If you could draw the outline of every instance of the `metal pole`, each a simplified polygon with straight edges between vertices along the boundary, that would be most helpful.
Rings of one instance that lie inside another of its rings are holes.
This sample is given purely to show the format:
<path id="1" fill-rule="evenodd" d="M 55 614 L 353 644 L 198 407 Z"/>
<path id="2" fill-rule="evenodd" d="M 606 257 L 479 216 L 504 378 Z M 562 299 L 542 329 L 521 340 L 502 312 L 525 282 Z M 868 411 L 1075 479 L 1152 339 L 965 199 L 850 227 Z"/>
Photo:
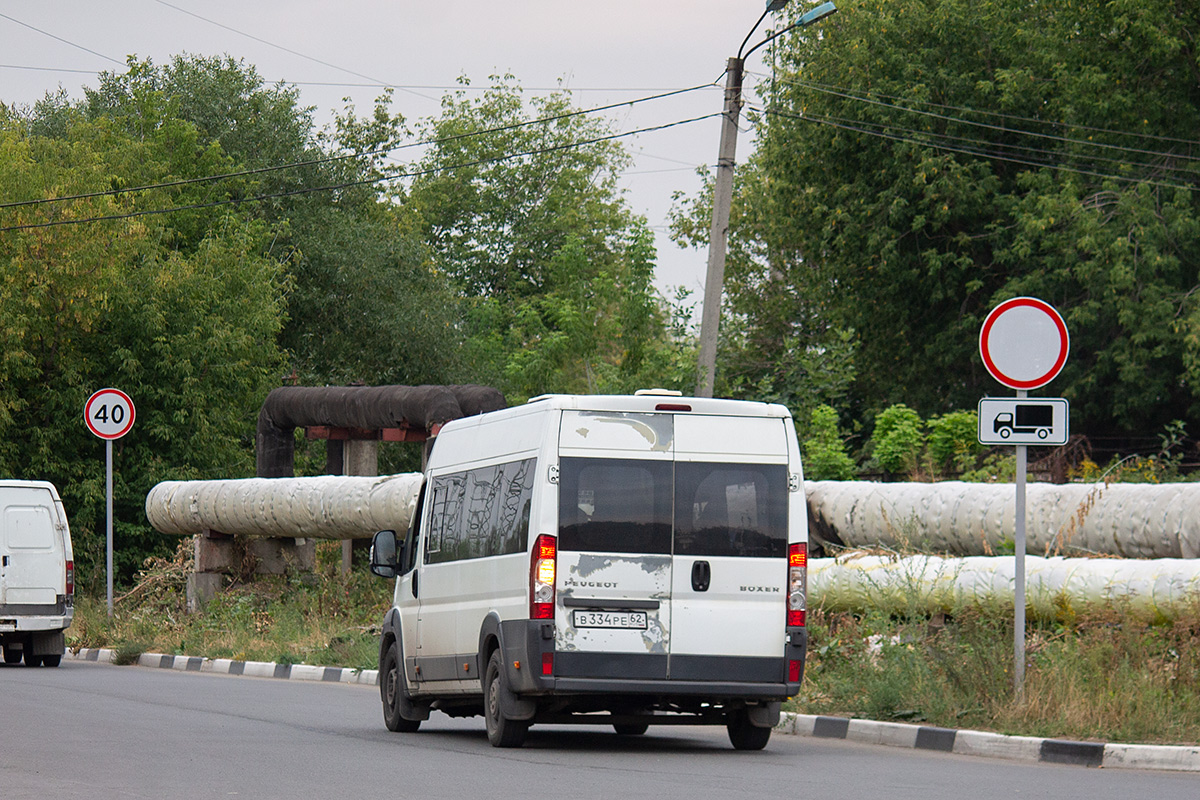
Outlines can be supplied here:
<path id="1" fill-rule="evenodd" d="M 697 397 L 712 397 L 715 383 L 715 364 L 723 289 L 729 221 L 733 190 L 733 177 L 741 101 L 744 60 L 733 56 L 727 60 L 724 115 L 714 188 L 712 221 L 710 231 L 709 251 L 699 344 Z"/>
<path id="2" fill-rule="evenodd" d="M 112 439 L 106 439 L 106 554 L 107 612 L 110 618 L 113 614 L 113 477 Z"/>
<path id="3" fill-rule="evenodd" d="M 1014 543 L 1015 552 L 1014 589 L 1014 688 L 1017 701 L 1022 702 L 1024 698 L 1024 685 L 1025 635 L 1026 619 L 1025 584 L 1027 447 L 1023 445 L 1016 445 L 1016 497 Z M 1026 390 L 1017 390 L 1018 400 L 1027 397 Z"/>

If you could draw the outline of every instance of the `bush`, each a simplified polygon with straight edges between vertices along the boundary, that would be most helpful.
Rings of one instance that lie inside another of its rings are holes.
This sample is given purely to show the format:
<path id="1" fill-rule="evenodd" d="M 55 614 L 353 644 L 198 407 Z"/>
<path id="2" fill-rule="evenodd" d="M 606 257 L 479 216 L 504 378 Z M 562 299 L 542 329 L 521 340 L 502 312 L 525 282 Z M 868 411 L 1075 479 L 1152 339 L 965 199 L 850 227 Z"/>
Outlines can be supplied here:
<path id="1" fill-rule="evenodd" d="M 928 423 L 929 433 L 927 444 L 927 451 L 934 468 L 943 474 L 960 474 L 974 468 L 984 449 L 978 442 L 978 415 L 976 411 L 957 411 L 932 418 Z"/>
<path id="2" fill-rule="evenodd" d="M 811 414 L 810 437 L 804 441 L 803 452 L 806 477 L 813 480 L 850 480 L 854 478 L 856 471 L 855 463 L 847 454 L 837 427 L 837 412 L 829 405 L 821 405 L 814 409 Z"/>
<path id="3" fill-rule="evenodd" d="M 883 470 L 895 474 L 911 474 L 916 472 L 924 443 L 923 424 L 917 412 L 902 404 L 896 404 L 886 409 L 876 417 L 875 428 L 870 440 L 874 459 Z"/>

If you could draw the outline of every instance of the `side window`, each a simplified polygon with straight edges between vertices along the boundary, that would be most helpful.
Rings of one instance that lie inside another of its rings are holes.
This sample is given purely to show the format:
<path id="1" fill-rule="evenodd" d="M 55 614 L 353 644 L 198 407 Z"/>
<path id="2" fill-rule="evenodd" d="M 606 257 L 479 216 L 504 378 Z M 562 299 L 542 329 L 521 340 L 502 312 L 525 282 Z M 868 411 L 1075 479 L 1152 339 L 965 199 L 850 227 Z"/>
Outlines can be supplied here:
<path id="1" fill-rule="evenodd" d="M 675 553 L 685 555 L 741 556 L 750 557 L 784 557 L 787 546 L 787 485 L 786 466 L 777 465 L 679 463 L 676 470 Z"/>
<path id="2" fill-rule="evenodd" d="M 453 560 L 458 557 L 457 553 L 461 542 L 462 530 L 462 512 L 464 497 L 464 473 L 433 478 L 431 498 L 431 516 L 426 546 L 425 563 L 437 563 Z"/>
<path id="3" fill-rule="evenodd" d="M 422 483 L 414 510 L 407 531 L 402 551 L 404 559 L 400 565 L 400 574 L 405 574 L 411 571 L 415 567 L 417 556 L 417 544 L 420 528 L 421 517 L 424 511 L 427 483 Z"/>
<path id="4" fill-rule="evenodd" d="M 429 534 L 426 545 L 426 562 L 434 563 L 521 552 L 526 548 L 536 460 L 528 459 L 435 478 L 432 486 Z"/>

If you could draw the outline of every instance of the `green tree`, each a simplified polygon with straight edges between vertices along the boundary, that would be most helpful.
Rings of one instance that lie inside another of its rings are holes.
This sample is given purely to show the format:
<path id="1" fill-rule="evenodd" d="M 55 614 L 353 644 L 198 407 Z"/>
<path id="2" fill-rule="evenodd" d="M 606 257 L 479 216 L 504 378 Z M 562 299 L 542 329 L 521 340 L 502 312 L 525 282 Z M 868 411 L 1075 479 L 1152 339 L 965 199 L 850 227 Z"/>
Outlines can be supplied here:
<path id="1" fill-rule="evenodd" d="M 977 355 L 978 330 L 987 312 L 1006 297 L 1036 294 L 1062 310 L 1072 334 L 1072 356 L 1052 390 L 1072 399 L 1073 427 L 1090 433 L 1152 431 L 1200 411 L 1200 210 L 1194 140 L 1200 117 L 1196 39 L 1200 31 L 1200 6 L 1170 0 L 1032 4 L 1011 0 L 847 0 L 837 15 L 784 37 L 774 53 L 775 74 L 764 84 L 759 145 L 740 185 L 730 242 L 742 252 L 730 282 L 730 306 L 736 314 L 778 284 L 792 307 L 770 308 L 755 330 L 795 324 L 820 348 L 821 335 L 812 320 L 853 336 L 855 368 L 846 406 L 860 419 L 900 401 L 929 416 L 972 405 L 995 386 Z"/>
<path id="2" fill-rule="evenodd" d="M 406 224 L 386 198 L 386 179 L 396 171 L 384 159 L 406 136 L 403 119 L 389 112 L 390 92 L 380 97 L 369 116 L 361 119 L 350 106 L 337 116 L 330 131 L 316 131 L 312 108 L 301 107 L 295 86 L 266 84 L 253 66 L 229 57 L 177 56 L 164 66 L 132 59 L 126 73 L 102 73 L 98 88 L 88 91 L 84 108 L 90 118 L 110 120 L 135 137 L 152 136 L 161 128 L 183 127 L 195 131 L 195 146 L 225 153 L 231 164 L 225 169 L 206 173 L 250 172 L 240 177 L 204 184 L 211 199 L 260 198 L 240 208 L 272 229 L 263 253 L 287 265 L 290 281 L 287 319 L 279 341 L 291 356 L 291 370 L 300 383 L 444 383 L 463 379 L 459 364 L 462 311 L 457 298 L 430 265 L 418 231 Z M 197 225 L 192 238 L 202 236 L 206 228 Z"/>
<path id="3" fill-rule="evenodd" d="M 629 211 L 616 180 L 630 160 L 607 121 L 579 112 L 564 91 L 524 102 L 522 91 L 509 76 L 473 99 L 463 90 L 445 96 L 441 115 L 418 126 L 431 144 L 401 205 L 402 211 L 417 218 L 437 271 L 448 276 L 469 303 L 467 357 L 471 371 L 487 378 L 514 399 L 547 392 L 622 392 L 650 385 L 678 388 L 690 381 L 686 345 L 667 336 L 668 311 L 651 284 L 655 254 L 646 221 Z"/>
<path id="4" fill-rule="evenodd" d="M 930 461 L 935 469 L 943 474 L 958 474 L 974 468 L 978 460 L 986 451 L 978 441 L 978 412 L 960 410 L 937 416 L 930 419 L 927 424 L 929 431 L 927 442 L 927 449 Z"/>
<path id="5" fill-rule="evenodd" d="M 856 469 L 853 459 L 845 452 L 845 444 L 839 431 L 836 411 L 831 406 L 821 405 L 812 411 L 809 429 L 809 437 L 804 441 L 802 452 L 806 478 L 812 480 L 851 480 L 855 477 Z"/>
<path id="6" fill-rule="evenodd" d="M 280 264 L 264 256 L 267 228 L 230 209 L 207 209 L 203 226 L 195 213 L 103 220 L 171 199 L 111 194 L 64 202 L 28 203 L 109 189 L 115 181 L 152 181 L 172 174 L 174 153 L 196 147 L 195 130 L 185 124 L 158 126 L 152 134 L 135 140 L 103 118 L 91 122 L 73 110 L 50 104 L 54 124 L 39 126 L 55 136 L 33 134 L 33 121 L 9 115 L 0 118 L 0 193 L 16 205 L 0 210 L 0 346 L 0 475 L 53 481 L 61 491 L 71 520 L 81 585 L 97 586 L 104 565 L 104 447 L 82 424 L 83 401 L 96 389 L 114 385 L 132 395 L 139 414 L 133 431 L 115 444 L 116 565 L 119 576 L 130 577 L 145 557 L 173 546 L 144 523 L 144 498 L 153 484 L 168 478 L 243 476 L 253 470 L 253 422 L 262 397 L 277 381 L 284 361 L 276 343 L 283 317 L 286 277 Z M 193 169 L 203 170 L 226 162 L 218 148 L 200 147 Z M 48 221 L 79 223 L 28 228 Z"/>
<path id="7" fill-rule="evenodd" d="M 917 471 L 924 446 L 923 422 L 917 412 L 903 404 L 896 404 L 885 409 L 876 417 L 874 430 L 868 443 L 874 460 L 887 472 L 895 474 L 913 474 Z"/>

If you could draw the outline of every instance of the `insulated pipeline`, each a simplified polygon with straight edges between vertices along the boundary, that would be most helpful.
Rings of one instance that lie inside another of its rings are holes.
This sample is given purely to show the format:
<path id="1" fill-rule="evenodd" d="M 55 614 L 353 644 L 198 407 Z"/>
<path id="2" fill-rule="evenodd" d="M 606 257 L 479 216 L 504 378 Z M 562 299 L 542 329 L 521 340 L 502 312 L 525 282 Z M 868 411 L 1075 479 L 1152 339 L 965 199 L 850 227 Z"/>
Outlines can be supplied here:
<path id="1" fill-rule="evenodd" d="M 393 475 L 369 477 L 347 476 L 326 476 L 295 478 L 259 478 L 205 481 L 167 481 L 154 486 L 147 497 L 145 507 L 148 520 L 161 533 L 185 536 L 208 531 L 265 537 L 343 539 L 369 538 L 380 529 L 404 530 L 408 526 L 422 478 L 418 472 Z"/>

